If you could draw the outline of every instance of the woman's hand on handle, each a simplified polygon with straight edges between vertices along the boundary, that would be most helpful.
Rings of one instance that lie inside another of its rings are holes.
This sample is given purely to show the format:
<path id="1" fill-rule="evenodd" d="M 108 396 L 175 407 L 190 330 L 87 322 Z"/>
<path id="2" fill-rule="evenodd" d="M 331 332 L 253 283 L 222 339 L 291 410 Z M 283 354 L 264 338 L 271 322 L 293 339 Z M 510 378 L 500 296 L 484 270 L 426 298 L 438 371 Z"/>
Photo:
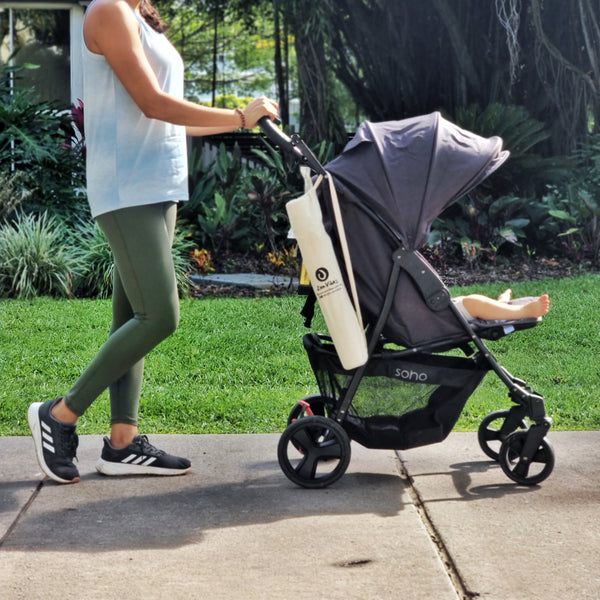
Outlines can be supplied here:
<path id="1" fill-rule="evenodd" d="M 245 118 L 245 127 L 248 129 L 253 129 L 262 117 L 266 116 L 273 120 L 278 118 L 278 103 L 264 96 L 262 96 L 250 102 L 242 111 Z"/>

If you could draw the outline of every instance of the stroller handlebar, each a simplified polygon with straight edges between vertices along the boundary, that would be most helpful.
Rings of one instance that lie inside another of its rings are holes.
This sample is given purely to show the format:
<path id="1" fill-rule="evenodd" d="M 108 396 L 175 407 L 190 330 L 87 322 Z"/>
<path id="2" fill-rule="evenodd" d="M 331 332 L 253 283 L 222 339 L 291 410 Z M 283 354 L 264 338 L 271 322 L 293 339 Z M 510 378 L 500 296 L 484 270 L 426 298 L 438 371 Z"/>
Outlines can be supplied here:
<path id="1" fill-rule="evenodd" d="M 264 115 L 258 122 L 259 127 L 265 136 L 272 142 L 278 145 L 283 149 L 290 152 L 294 152 L 291 138 L 281 130 L 278 126 L 281 122 L 279 120 L 275 121 Z"/>
<path id="2" fill-rule="evenodd" d="M 326 173 L 324 168 L 310 149 L 303 140 L 302 140 L 295 134 L 291 137 L 289 136 L 277 126 L 280 122 L 273 122 L 270 118 L 265 116 L 258 121 L 258 125 L 265 136 L 272 142 L 301 162 L 301 164 L 308 166 L 314 171 L 319 174 L 325 175 Z"/>

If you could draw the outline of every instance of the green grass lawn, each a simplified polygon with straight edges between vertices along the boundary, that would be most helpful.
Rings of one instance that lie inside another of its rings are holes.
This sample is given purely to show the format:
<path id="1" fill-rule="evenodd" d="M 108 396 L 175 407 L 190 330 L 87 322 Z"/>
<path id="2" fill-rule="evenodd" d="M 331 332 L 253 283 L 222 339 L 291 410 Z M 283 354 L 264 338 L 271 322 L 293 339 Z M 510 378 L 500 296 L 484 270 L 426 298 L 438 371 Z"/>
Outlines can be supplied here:
<path id="1" fill-rule="evenodd" d="M 282 431 L 292 405 L 307 394 L 318 392 L 301 340 L 306 330 L 299 312 L 304 299 L 296 297 L 182 300 L 180 328 L 147 357 L 139 428 L 146 433 L 221 433 Z M 590 276 L 513 285 L 514 296 L 551 293 L 551 312 L 540 326 L 490 343 L 490 348 L 503 366 L 546 397 L 547 410 L 555 422 L 554 429 L 600 429 L 600 366 L 598 362 L 599 329 L 597 320 L 600 276 Z M 106 338 L 110 317 L 110 301 L 58 300 L 39 298 L 32 301 L 0 301 L 0 435 L 27 435 L 26 410 L 31 402 L 52 398 L 66 392 Z M 456 428 L 474 431 L 485 413 L 510 406 L 505 388 L 494 374 L 488 375 L 469 401 Z M 78 431 L 83 434 L 108 432 L 108 396 L 104 394 L 79 422 Z M 504 288 L 500 283 L 452 289 L 453 294 L 475 292 L 496 295 Z M 315 318 L 314 330 L 325 331 L 322 319 Z"/>

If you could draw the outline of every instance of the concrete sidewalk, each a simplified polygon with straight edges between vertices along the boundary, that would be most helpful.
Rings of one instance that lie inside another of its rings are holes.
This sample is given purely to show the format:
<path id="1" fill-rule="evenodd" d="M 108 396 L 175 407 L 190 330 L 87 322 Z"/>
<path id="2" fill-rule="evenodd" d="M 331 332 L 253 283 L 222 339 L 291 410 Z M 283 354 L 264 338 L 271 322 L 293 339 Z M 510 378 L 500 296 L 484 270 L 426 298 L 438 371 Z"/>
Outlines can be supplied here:
<path id="1" fill-rule="evenodd" d="M 453 600 L 472 597 L 488 600 L 600 600 L 600 432 L 551 432 L 549 437 L 556 451 L 556 469 L 538 488 L 517 487 L 479 449 L 475 433 L 452 433 L 444 443 L 399 453 L 352 446 L 352 459 L 347 473 L 331 487 L 320 490 L 302 490 L 286 480 L 275 458 L 279 435 L 150 436 L 154 444 L 191 458 L 195 467 L 189 475 L 172 478 L 106 478 L 96 474 L 93 467 L 101 448 L 101 436 L 82 436 L 78 455 L 82 479 L 79 484 L 61 486 L 42 479 L 29 437 L 0 437 L 0 597 L 4 600 L 33 599 L 122 600 L 133 596 L 152 599 L 270 599 Z"/>

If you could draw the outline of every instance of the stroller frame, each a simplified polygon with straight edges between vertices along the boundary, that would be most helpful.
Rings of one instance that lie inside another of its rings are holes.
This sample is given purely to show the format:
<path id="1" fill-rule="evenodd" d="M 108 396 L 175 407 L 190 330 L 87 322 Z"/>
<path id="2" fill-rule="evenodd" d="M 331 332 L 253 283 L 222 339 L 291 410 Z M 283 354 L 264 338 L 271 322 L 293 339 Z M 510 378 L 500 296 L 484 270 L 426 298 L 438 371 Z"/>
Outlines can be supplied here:
<path id="1" fill-rule="evenodd" d="M 290 412 L 287 426 L 278 443 L 278 459 L 283 472 L 294 483 L 307 488 L 321 488 L 334 483 L 346 472 L 350 459 L 350 438 L 369 448 L 402 450 L 439 442 L 447 437 L 472 392 L 487 372 L 493 371 L 506 387 L 513 406 L 507 410 L 496 411 L 486 416 L 478 428 L 478 441 L 485 454 L 498 462 L 506 475 L 517 484 L 535 485 L 546 479 L 554 468 L 554 451 L 546 437 L 553 421 L 546 413 L 544 397 L 527 386 L 526 382 L 512 375 L 499 363 L 483 340 L 496 340 L 514 331 L 535 326 L 537 319 L 514 321 L 468 322 L 451 301 L 450 293 L 436 272 L 418 251 L 406 249 L 398 232 L 372 208 L 355 198 L 351 201 L 387 236 L 392 252 L 392 266 L 381 308 L 375 321 L 367 324 L 368 361 L 350 372 L 343 370 L 330 337 L 322 334 L 306 334 L 304 342 L 321 393 L 301 399 Z M 447 402 L 445 389 L 435 409 L 431 407 L 435 392 L 424 409 L 414 410 L 401 417 L 372 417 L 364 419 L 353 414 L 352 405 L 362 380 L 385 365 L 397 366 L 396 371 L 418 380 L 418 372 L 404 365 L 432 365 L 451 370 L 454 375 L 464 371 L 466 391 Z M 431 310 L 438 311 L 449 307 L 462 326 L 465 335 L 393 350 L 385 347 L 386 339 L 382 336 L 402 271 L 408 274 Z M 303 141 L 296 136 L 289 137 L 264 118 L 259 125 L 269 139 L 318 174 L 327 175 L 326 171 Z M 445 413 L 441 423 L 430 426 L 433 410 Z M 447 357 L 443 352 L 459 348 L 465 357 Z M 406 426 L 412 421 L 423 427 Z"/>

